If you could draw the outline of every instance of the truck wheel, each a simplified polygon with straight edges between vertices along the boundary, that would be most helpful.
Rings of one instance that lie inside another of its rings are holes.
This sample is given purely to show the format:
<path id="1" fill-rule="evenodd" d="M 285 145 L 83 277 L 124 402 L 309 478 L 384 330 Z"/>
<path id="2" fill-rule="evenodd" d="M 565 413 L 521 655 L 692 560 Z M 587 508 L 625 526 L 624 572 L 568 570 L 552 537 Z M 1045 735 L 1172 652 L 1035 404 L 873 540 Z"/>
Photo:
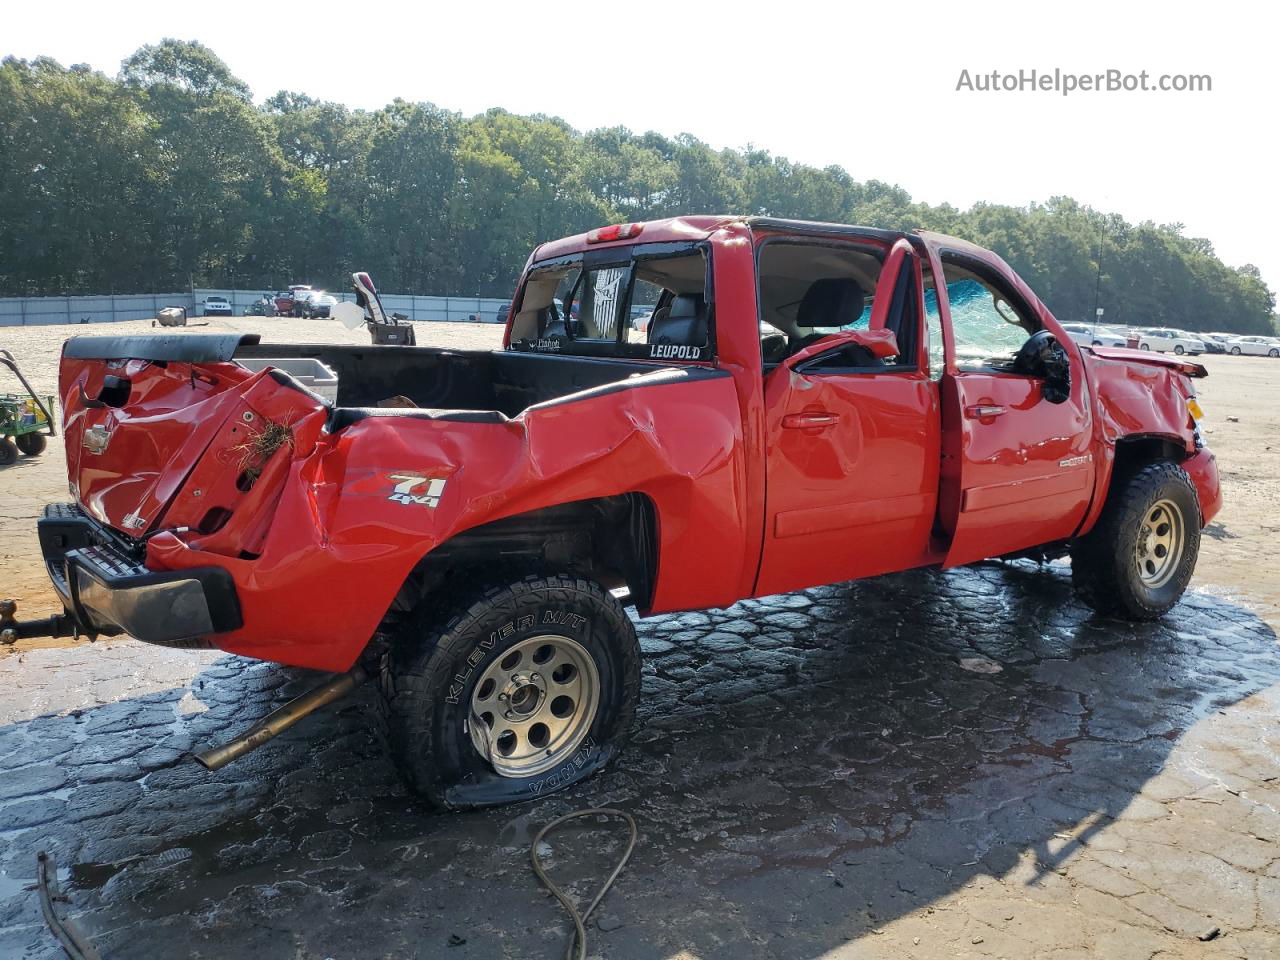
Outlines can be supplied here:
<path id="1" fill-rule="evenodd" d="M 18 452 L 11 439 L 7 437 L 0 437 L 0 466 L 9 466 L 16 462 L 18 458 Z"/>
<path id="2" fill-rule="evenodd" d="M 1152 463 L 1113 487 L 1095 528 L 1071 547 L 1073 583 L 1079 596 L 1096 611 L 1136 620 L 1153 620 L 1167 612 L 1182 596 L 1194 570 L 1200 542 L 1201 518 L 1197 494 L 1187 474 L 1173 462 Z"/>
<path id="3" fill-rule="evenodd" d="M 29 433 L 18 436 L 15 440 L 18 449 L 26 456 L 35 456 L 41 454 L 46 448 L 47 444 L 46 435 L 39 433 Z"/>
<path id="4" fill-rule="evenodd" d="M 438 807 L 456 809 L 499 805 L 538 798 L 576 783 L 604 767 L 620 752 L 630 732 L 640 692 L 639 646 L 632 623 L 617 600 L 594 582 L 563 575 L 527 578 L 487 589 L 449 614 L 423 608 L 409 622 L 384 663 L 381 688 L 388 741 L 398 767 L 410 788 Z"/>

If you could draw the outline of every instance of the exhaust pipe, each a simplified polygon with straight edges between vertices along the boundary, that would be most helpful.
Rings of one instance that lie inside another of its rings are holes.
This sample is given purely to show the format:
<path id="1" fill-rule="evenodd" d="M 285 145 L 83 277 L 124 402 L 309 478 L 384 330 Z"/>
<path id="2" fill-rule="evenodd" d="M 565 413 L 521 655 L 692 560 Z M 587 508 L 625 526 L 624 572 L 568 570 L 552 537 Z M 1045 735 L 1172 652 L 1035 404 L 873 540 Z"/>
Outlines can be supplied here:
<path id="1" fill-rule="evenodd" d="M 215 771 L 263 745 L 310 714 L 344 697 L 369 679 L 367 672 L 359 665 L 349 672 L 332 678 L 309 692 L 290 701 L 271 713 L 242 734 L 220 746 L 210 748 L 194 755 L 196 760 L 208 770 Z"/>

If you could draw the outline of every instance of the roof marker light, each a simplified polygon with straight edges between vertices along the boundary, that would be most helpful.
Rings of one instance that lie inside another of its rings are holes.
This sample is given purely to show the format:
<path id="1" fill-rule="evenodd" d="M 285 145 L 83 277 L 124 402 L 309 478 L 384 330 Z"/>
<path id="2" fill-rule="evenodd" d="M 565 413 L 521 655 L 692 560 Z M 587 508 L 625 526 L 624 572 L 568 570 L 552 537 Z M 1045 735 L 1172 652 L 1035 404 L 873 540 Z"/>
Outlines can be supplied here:
<path id="1" fill-rule="evenodd" d="M 644 223 L 626 223 L 608 226 L 591 230 L 587 235 L 586 242 L 590 244 L 601 243 L 634 238 L 642 232 Z"/>

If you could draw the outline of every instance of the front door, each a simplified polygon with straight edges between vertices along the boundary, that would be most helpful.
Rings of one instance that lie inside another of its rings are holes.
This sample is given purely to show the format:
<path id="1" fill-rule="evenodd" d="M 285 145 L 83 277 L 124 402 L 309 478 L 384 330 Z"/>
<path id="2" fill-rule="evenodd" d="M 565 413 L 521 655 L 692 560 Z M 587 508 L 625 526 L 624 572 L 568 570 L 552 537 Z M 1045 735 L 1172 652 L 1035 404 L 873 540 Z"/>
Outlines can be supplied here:
<path id="1" fill-rule="evenodd" d="M 882 573 L 926 563 L 937 500 L 940 441 L 938 384 L 930 379 L 921 322 L 921 277 L 918 259 L 903 240 L 882 261 L 837 246 L 763 245 L 759 255 L 761 309 L 766 355 L 786 337 L 791 352 L 828 331 L 863 327 L 893 329 L 901 354 L 886 363 L 853 350 L 792 368 L 778 352 L 778 365 L 765 373 L 767 452 L 766 530 L 757 596 Z"/>
<path id="2" fill-rule="evenodd" d="M 930 242 L 932 276 L 945 275 L 946 283 L 926 296 L 929 309 L 940 311 L 941 327 L 951 333 L 942 390 L 943 452 L 939 526 L 950 539 L 944 566 L 956 566 L 1069 538 L 1081 523 L 1091 499 L 1095 466 L 1091 457 L 1089 396 L 1078 348 L 1064 333 L 1056 337 L 1070 359 L 1070 386 L 1063 397 L 1042 378 L 1014 372 L 1009 361 L 1030 335 L 1049 326 L 1049 312 L 999 264 L 971 250 L 950 251 Z"/>

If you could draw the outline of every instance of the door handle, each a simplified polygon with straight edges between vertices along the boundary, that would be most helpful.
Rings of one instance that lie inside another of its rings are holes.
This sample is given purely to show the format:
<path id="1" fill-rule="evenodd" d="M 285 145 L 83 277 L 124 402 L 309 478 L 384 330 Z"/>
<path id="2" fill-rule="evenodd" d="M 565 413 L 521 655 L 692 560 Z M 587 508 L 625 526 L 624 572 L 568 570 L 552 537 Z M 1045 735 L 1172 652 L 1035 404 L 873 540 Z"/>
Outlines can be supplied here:
<path id="1" fill-rule="evenodd" d="M 972 419 L 980 419 L 1002 415 L 1006 412 L 1005 406 L 990 404 L 979 404 L 969 406 L 965 408 L 965 416 Z"/>
<path id="2" fill-rule="evenodd" d="M 829 427 L 837 423 L 840 415 L 823 411 L 810 412 L 785 415 L 782 421 L 782 427 L 790 429 L 804 429 Z"/>

